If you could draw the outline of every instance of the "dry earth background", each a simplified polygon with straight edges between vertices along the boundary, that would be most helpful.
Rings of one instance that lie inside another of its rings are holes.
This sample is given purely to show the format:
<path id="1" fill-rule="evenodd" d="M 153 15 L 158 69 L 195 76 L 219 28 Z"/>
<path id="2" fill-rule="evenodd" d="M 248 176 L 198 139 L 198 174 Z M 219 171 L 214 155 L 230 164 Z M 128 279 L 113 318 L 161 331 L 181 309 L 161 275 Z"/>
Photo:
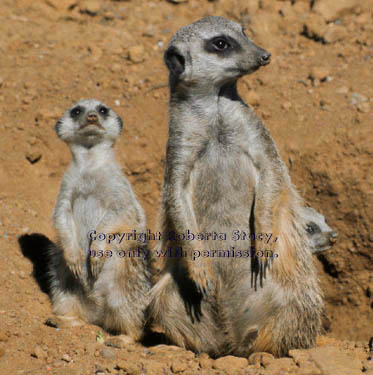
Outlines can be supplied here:
<path id="1" fill-rule="evenodd" d="M 0 0 L 0 207 L 0 239 L 2 255 L 0 262 L 0 374 L 7 374 L 266 374 L 373 374 L 373 361 L 369 360 L 368 341 L 373 334 L 373 180 L 372 167 L 373 47 L 372 0 L 299 0 L 287 1 L 265 0 L 198 0 L 180 1 L 152 0 L 113 1 L 107 0 Z M 162 178 L 167 126 L 167 73 L 162 61 L 162 55 L 168 40 L 177 29 L 205 15 L 223 15 L 243 23 L 254 40 L 273 54 L 271 65 L 240 81 L 240 93 L 266 122 L 290 171 L 292 179 L 308 203 L 323 213 L 339 235 L 338 243 L 326 253 L 315 258 L 326 300 L 325 336 L 320 337 L 316 349 L 290 351 L 290 358 L 274 359 L 269 356 L 248 359 L 230 357 L 214 360 L 175 347 L 125 345 L 104 332 L 104 344 L 95 339 L 100 327 L 88 325 L 82 327 L 57 329 L 44 324 L 52 314 L 48 296 L 40 290 L 32 275 L 33 264 L 22 255 L 18 242 L 19 235 L 37 232 L 54 239 L 51 216 L 62 177 L 70 159 L 67 148 L 55 135 L 54 124 L 63 111 L 81 98 L 96 97 L 114 108 L 124 121 L 124 132 L 116 148 L 117 156 L 148 215 L 149 228 L 154 230 Z"/>

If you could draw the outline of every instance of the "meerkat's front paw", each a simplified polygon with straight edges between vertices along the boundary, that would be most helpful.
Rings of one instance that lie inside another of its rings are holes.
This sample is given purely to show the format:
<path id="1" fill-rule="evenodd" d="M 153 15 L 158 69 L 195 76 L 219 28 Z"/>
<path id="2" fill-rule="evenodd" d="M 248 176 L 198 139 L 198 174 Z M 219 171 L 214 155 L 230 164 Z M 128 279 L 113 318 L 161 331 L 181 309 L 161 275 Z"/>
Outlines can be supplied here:
<path id="1" fill-rule="evenodd" d="M 97 279 L 104 265 L 105 259 L 105 257 L 99 257 L 93 256 L 95 257 L 90 257 L 90 268 L 91 274 L 94 279 Z"/>
<path id="2" fill-rule="evenodd" d="M 196 287 L 198 292 L 203 296 L 206 297 L 213 295 L 215 291 L 215 286 L 213 281 L 212 276 L 207 266 L 203 267 L 193 267 L 189 275 Z"/>
<path id="3" fill-rule="evenodd" d="M 66 263 L 67 266 L 73 274 L 77 279 L 82 280 L 82 276 L 84 263 L 85 259 L 84 258 L 83 252 L 80 248 L 77 255 L 77 252 L 66 252 L 65 250 L 64 256 Z"/>
<path id="4" fill-rule="evenodd" d="M 105 258 L 105 253 L 101 248 L 97 241 L 93 241 L 90 247 L 90 270 L 91 274 L 94 279 L 97 279 L 104 265 L 106 257 Z"/>

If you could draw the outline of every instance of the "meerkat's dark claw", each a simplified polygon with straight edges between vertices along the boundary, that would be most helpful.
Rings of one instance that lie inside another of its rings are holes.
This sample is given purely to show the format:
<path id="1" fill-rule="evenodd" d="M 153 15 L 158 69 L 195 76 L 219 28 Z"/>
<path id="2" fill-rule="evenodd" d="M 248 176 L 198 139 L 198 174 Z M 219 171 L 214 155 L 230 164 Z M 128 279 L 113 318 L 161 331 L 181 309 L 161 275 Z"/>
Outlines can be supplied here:
<path id="1" fill-rule="evenodd" d="M 82 269 L 80 265 L 79 264 L 71 263 L 67 265 L 69 266 L 68 267 L 76 279 L 80 280 L 82 275 Z"/>
<path id="2" fill-rule="evenodd" d="M 96 280 L 98 279 L 100 273 L 101 273 L 103 266 L 104 261 L 100 258 L 91 258 L 90 261 L 90 269 L 92 277 Z"/>

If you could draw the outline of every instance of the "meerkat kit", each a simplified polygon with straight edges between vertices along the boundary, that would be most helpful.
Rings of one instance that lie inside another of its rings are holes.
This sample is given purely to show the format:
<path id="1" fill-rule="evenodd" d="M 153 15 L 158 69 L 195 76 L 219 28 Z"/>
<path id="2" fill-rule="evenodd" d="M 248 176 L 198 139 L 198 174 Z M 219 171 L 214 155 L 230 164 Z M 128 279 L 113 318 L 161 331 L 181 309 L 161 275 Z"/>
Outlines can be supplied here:
<path id="1" fill-rule="evenodd" d="M 52 303 L 55 314 L 75 322 L 79 320 L 97 324 L 110 331 L 126 334 L 138 340 L 142 335 L 150 285 L 150 276 L 147 253 L 144 241 L 107 242 L 103 244 L 91 237 L 91 233 L 124 233 L 133 230 L 145 233 L 146 226 L 145 215 L 134 194 L 131 187 L 114 158 L 113 147 L 122 130 L 122 120 L 114 111 L 99 101 L 92 99 L 80 101 L 67 111 L 56 125 L 56 132 L 60 139 L 67 143 L 72 154 L 72 161 L 63 179 L 53 217 L 58 236 L 58 244 L 51 249 L 51 261 L 50 268 Z M 126 257 L 118 257 L 119 251 L 139 251 L 142 256 Z M 112 256 L 105 256 L 109 250 Z"/>

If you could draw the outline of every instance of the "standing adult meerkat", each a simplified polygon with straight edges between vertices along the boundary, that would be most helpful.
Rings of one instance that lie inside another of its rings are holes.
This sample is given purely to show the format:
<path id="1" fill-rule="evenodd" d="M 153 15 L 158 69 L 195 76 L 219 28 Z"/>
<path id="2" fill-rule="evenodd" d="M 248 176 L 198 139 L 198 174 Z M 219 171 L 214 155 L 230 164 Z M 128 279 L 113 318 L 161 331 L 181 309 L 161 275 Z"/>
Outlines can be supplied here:
<path id="1" fill-rule="evenodd" d="M 239 24 L 221 17 L 206 17 L 179 30 L 172 38 L 164 56 L 169 72 L 170 93 L 169 112 L 169 137 L 167 145 L 162 202 L 160 216 L 164 235 L 159 249 L 182 249 L 187 256 L 166 257 L 162 275 L 151 291 L 150 314 L 172 342 L 197 352 L 207 352 L 213 356 L 230 354 L 244 356 L 255 351 L 268 351 L 278 356 L 286 354 L 290 348 L 307 348 L 314 345 L 316 336 L 320 329 L 320 318 L 323 302 L 305 229 L 306 222 L 303 216 L 303 202 L 290 181 L 288 171 L 269 132 L 263 123 L 238 95 L 236 84 L 240 77 L 253 72 L 270 62 L 270 54 L 252 42 Z M 188 230 L 192 233 L 219 233 L 227 235 L 218 237 L 208 236 L 202 241 L 181 236 L 167 236 L 169 232 L 184 233 Z M 269 249 L 279 256 L 272 262 L 259 255 Z M 237 231 L 251 234 L 251 240 L 231 235 Z M 249 254 L 253 247 L 255 256 Z"/>
<path id="2" fill-rule="evenodd" d="M 63 115 L 56 125 L 56 132 L 60 139 L 67 143 L 72 154 L 72 161 L 63 179 L 53 216 L 54 224 L 58 234 L 58 244 L 51 248 L 50 276 L 51 280 L 51 296 L 54 313 L 74 323 L 80 320 L 100 325 L 107 330 L 128 335 L 135 339 L 140 339 L 142 335 L 150 285 L 150 275 L 148 265 L 148 252 L 143 241 L 133 237 L 127 237 L 122 241 L 113 238 L 115 234 L 144 233 L 146 229 L 145 215 L 119 165 L 115 160 L 113 147 L 122 130 L 122 119 L 111 109 L 96 99 L 87 99 L 78 102 Z M 97 236 L 108 236 L 108 241 L 98 241 Z"/>

